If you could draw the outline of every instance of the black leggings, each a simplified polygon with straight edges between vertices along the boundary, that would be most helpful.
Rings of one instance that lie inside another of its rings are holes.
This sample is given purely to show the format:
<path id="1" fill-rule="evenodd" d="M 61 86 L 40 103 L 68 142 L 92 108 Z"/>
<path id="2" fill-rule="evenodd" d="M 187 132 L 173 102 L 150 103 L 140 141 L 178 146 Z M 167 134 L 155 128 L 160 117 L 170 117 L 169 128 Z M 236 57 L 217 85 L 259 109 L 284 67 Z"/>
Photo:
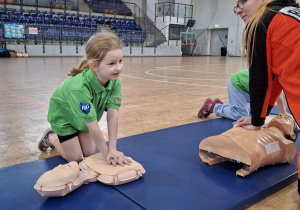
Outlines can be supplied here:
<path id="1" fill-rule="evenodd" d="M 77 131 L 76 133 L 64 136 L 57 135 L 60 142 L 61 143 L 62 143 L 75 137 L 78 136 L 79 133 Z"/>

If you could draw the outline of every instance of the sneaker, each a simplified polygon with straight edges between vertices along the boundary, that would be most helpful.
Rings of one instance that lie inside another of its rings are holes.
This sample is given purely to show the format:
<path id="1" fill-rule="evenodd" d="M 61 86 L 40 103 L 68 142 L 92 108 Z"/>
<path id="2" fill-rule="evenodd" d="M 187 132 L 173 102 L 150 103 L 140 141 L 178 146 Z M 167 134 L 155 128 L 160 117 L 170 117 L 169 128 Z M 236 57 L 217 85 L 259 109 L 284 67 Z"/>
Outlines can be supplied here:
<path id="1" fill-rule="evenodd" d="M 210 113 L 213 113 L 214 106 L 217 104 L 223 104 L 223 103 L 220 99 L 216 98 L 213 100 L 213 102 L 212 106 L 210 106 L 208 110 L 209 110 Z"/>
<path id="2" fill-rule="evenodd" d="M 55 134 L 54 133 L 51 128 L 48 128 L 44 133 L 38 144 L 38 149 L 43 152 L 47 150 L 49 147 L 54 148 L 54 145 L 50 144 L 49 141 L 49 137 L 51 134 Z"/>
<path id="3" fill-rule="evenodd" d="M 207 98 L 203 105 L 199 111 L 198 113 L 198 117 L 200 118 L 204 117 L 205 118 L 209 116 L 211 114 L 209 113 L 213 113 L 209 110 L 211 110 L 211 106 L 215 105 L 214 104 L 213 100 L 211 98 Z"/>

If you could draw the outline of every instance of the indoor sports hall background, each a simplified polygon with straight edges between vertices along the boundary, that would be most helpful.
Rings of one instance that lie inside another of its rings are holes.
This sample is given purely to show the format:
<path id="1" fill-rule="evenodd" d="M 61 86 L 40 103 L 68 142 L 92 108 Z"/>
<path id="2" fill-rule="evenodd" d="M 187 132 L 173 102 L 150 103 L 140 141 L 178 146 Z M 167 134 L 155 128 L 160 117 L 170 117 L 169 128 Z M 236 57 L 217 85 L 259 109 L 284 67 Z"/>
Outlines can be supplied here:
<path id="1" fill-rule="evenodd" d="M 143 165 L 147 171 L 143 179 L 138 182 L 111 189 L 98 183 L 85 188 L 97 193 L 97 186 L 107 200 L 111 194 L 116 197 L 124 207 L 148 209 L 165 208 L 180 209 L 182 203 L 189 201 L 186 205 L 187 209 L 201 209 L 200 203 L 193 203 L 198 195 L 205 200 L 220 200 L 220 205 L 205 203 L 211 209 L 223 209 L 218 206 L 223 204 L 225 209 L 244 209 L 297 209 L 299 201 L 295 179 L 296 165 L 263 169 L 250 175 L 250 179 L 235 178 L 235 165 L 217 167 L 219 173 L 213 180 L 208 172 L 215 173 L 213 167 L 202 164 L 198 154 L 198 145 L 201 140 L 211 135 L 216 135 L 230 128 L 232 122 L 212 115 L 204 119 L 198 119 L 197 114 L 204 101 L 209 97 L 219 98 L 224 102 L 228 102 L 227 89 L 227 81 L 232 74 L 247 68 L 245 62 L 241 57 L 241 42 L 244 23 L 232 11 L 237 2 L 232 0 L 70 0 L 0 0 L 0 56 L 0 92 L 0 175 L 3 179 L 1 191 L 7 194 L 0 199 L 7 209 L 35 208 L 46 208 L 63 205 L 63 199 L 43 199 L 34 190 L 32 185 L 41 174 L 64 162 L 58 156 L 56 150 L 48 150 L 42 153 L 36 148 L 42 133 L 50 126 L 46 119 L 50 96 L 58 85 L 67 78 L 68 68 L 78 65 L 84 54 L 84 47 L 89 37 L 101 30 L 107 30 L 117 34 L 123 46 L 124 68 L 121 76 L 123 97 L 119 115 L 118 145 Z M 204 179 L 206 188 L 212 186 L 217 187 L 206 193 L 194 187 L 200 185 L 197 177 Z M 98 124 L 107 139 L 106 116 Z M 66 197 L 68 202 L 78 200 L 76 192 Z M 282 176 L 270 181 L 269 175 L 278 171 Z M 182 176 L 190 176 L 195 179 L 183 186 L 186 180 L 181 180 Z M 156 194 L 154 186 L 165 191 L 161 194 Z M 165 206 L 160 198 L 164 196 L 169 199 Z M 144 188 L 151 196 L 141 196 Z M 185 174 L 184 170 L 195 173 L 193 175 Z M 20 182 L 20 186 L 14 189 L 14 184 Z M 174 169 L 183 171 L 175 175 Z M 179 196 L 177 205 L 173 197 Z M 159 176 L 164 176 L 164 181 L 159 181 Z M 214 199 L 214 194 L 222 196 Z M 226 202 L 227 196 L 233 199 Z M 18 200 L 10 199 L 16 195 Z M 89 193 L 84 199 L 89 200 Z M 60 208 L 69 208 L 64 205 Z M 196 183 L 193 188 L 192 181 Z M 233 184 L 228 186 L 225 182 Z"/>

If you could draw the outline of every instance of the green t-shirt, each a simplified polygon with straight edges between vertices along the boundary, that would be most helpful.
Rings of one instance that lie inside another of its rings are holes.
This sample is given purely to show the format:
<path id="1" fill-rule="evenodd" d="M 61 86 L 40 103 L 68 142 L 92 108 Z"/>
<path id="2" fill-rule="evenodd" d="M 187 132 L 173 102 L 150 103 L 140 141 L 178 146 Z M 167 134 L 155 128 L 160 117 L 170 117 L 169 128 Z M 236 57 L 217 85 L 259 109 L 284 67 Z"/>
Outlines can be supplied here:
<path id="1" fill-rule="evenodd" d="M 248 93 L 249 95 L 249 71 L 247 70 L 242 70 L 236 73 L 231 76 L 231 82 L 234 87 L 238 90 L 242 92 Z"/>
<path id="2" fill-rule="evenodd" d="M 63 136 L 72 134 L 77 132 L 82 133 L 89 133 L 88 129 L 85 124 L 85 123 L 94 121 L 95 120 L 99 121 L 107 108 L 113 108 L 118 110 L 121 104 L 122 95 L 121 92 L 121 77 L 115 81 L 109 80 L 106 88 L 103 87 L 91 69 L 89 69 L 66 79 L 54 92 L 50 100 L 48 114 L 47 118 L 54 132 L 59 135 Z"/>

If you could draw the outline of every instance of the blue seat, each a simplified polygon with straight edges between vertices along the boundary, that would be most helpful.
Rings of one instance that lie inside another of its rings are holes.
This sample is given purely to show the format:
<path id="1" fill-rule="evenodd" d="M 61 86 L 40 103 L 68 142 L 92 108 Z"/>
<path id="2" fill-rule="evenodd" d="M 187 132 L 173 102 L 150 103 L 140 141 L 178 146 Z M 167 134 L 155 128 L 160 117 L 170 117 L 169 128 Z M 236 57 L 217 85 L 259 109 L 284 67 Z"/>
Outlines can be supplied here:
<path id="1" fill-rule="evenodd" d="M 53 43 L 54 31 L 54 29 L 48 29 L 46 32 L 45 36 L 45 40 L 50 40 L 51 42 L 52 43 Z"/>
<path id="2" fill-rule="evenodd" d="M 42 30 L 38 30 L 37 40 L 42 42 L 43 44 L 44 42 L 44 31 Z"/>
<path id="3" fill-rule="evenodd" d="M 67 20 L 63 17 L 59 17 L 58 20 L 59 23 L 65 23 L 65 20 Z"/>
<path id="4" fill-rule="evenodd" d="M 127 45 L 128 47 L 128 43 L 129 41 L 127 37 L 123 39 L 123 41 L 126 47 Z"/>
<path id="5" fill-rule="evenodd" d="M 83 32 L 82 36 L 83 34 L 83 39 L 86 43 L 88 41 L 90 37 L 90 33 L 88 32 Z"/>
<path id="6" fill-rule="evenodd" d="M 85 28 L 85 24 L 84 23 L 80 23 L 79 25 L 78 23 L 78 27 L 83 28 Z"/>
<path id="7" fill-rule="evenodd" d="M 71 16 L 67 16 L 66 21 L 70 21 L 70 23 L 73 19 L 73 17 Z"/>
<path id="8" fill-rule="evenodd" d="M 47 17 L 42 17 L 43 23 L 46 24 L 50 24 L 51 23 L 51 19 Z"/>
<path id="9" fill-rule="evenodd" d="M 4 27 L 2 26 L 0 26 L 0 34 L 4 34 Z"/>
<path id="10" fill-rule="evenodd" d="M 133 45 L 134 41 L 133 37 L 129 37 L 129 41 L 130 45 Z"/>
<path id="11" fill-rule="evenodd" d="M 94 29 L 98 29 L 98 26 L 96 24 L 92 24 L 91 27 Z"/>
<path id="12" fill-rule="evenodd" d="M 82 46 L 83 42 L 83 36 L 82 32 L 78 31 L 77 32 L 76 36 L 77 38 L 76 39 L 77 43 L 81 44 Z"/>
<path id="13" fill-rule="evenodd" d="M 69 36 L 69 32 L 64 32 L 66 31 L 62 32 L 61 41 L 64 41 L 68 43 Z"/>
<path id="14" fill-rule="evenodd" d="M 72 27 L 72 24 L 70 23 L 65 23 L 65 26 L 68 27 Z"/>
<path id="15" fill-rule="evenodd" d="M 104 23 L 104 19 L 103 18 L 98 20 L 100 25 L 101 23 L 103 26 Z"/>
<path id="16" fill-rule="evenodd" d="M 35 44 L 37 44 L 37 35 L 35 34 L 29 34 L 28 37 L 29 39 L 34 41 Z"/>
<path id="17" fill-rule="evenodd" d="M 3 20 L 2 18 L 2 23 L 10 23 L 10 19 L 8 18 L 4 18 Z"/>
<path id="18" fill-rule="evenodd" d="M 61 37 L 60 30 L 57 30 L 57 28 L 54 32 L 53 39 L 56 41 L 60 41 L 61 39 Z"/>
<path id="19" fill-rule="evenodd" d="M 112 29 L 116 29 L 117 28 L 117 24 L 116 21 L 111 21 L 109 27 Z"/>
<path id="20" fill-rule="evenodd" d="M 87 24 L 86 23 L 85 28 L 90 29 L 93 27 L 89 24 Z"/>
<path id="21" fill-rule="evenodd" d="M 76 32 L 71 31 L 69 34 L 69 41 L 75 41 L 75 38 Z"/>
<path id="22" fill-rule="evenodd" d="M 21 9 L 14 9 L 14 14 L 17 15 L 21 15 L 22 14 Z"/>

